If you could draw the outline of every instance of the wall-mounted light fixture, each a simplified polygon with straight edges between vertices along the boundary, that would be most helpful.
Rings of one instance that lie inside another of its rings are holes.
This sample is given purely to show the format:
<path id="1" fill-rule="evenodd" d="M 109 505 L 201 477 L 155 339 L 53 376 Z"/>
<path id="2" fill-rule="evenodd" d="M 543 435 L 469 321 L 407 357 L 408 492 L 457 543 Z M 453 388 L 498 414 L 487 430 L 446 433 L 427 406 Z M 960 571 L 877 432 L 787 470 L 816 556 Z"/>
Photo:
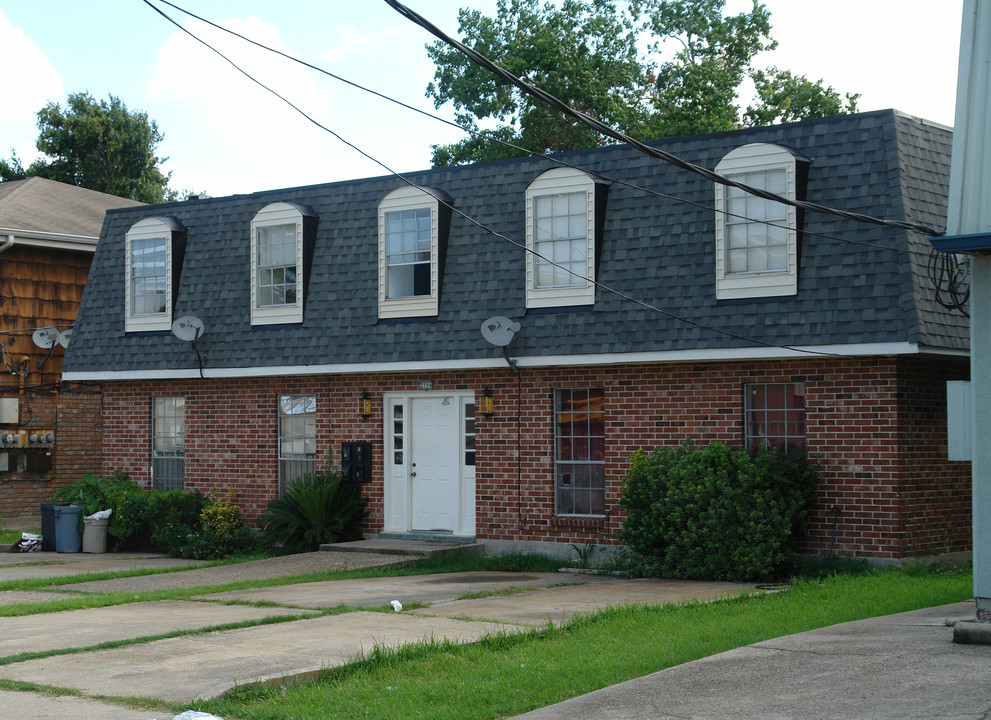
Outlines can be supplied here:
<path id="1" fill-rule="evenodd" d="M 494 413 L 494 401 L 491 389 L 489 387 L 485 387 L 481 398 L 480 409 L 481 413 L 487 417 L 491 417 Z"/>
<path id="2" fill-rule="evenodd" d="M 358 402 L 359 413 L 362 418 L 367 419 L 371 414 L 371 398 L 367 390 L 363 390 Z"/>

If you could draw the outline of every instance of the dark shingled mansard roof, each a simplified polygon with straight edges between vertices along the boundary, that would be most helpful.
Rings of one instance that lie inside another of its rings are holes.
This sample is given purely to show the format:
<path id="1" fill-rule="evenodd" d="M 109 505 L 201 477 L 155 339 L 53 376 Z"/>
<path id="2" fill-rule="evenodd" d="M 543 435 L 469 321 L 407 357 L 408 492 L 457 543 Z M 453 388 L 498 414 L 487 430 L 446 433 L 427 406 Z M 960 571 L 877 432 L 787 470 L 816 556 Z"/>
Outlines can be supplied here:
<path id="1" fill-rule="evenodd" d="M 656 196 L 614 182 L 609 186 L 598 271 L 599 282 L 680 317 L 754 340 L 739 339 L 665 316 L 598 288 L 594 308 L 526 313 L 523 250 L 453 215 L 437 318 L 401 322 L 377 319 L 377 205 L 404 182 L 390 176 L 108 212 L 64 367 L 65 373 L 142 372 L 197 368 L 195 354 L 168 333 L 124 333 L 124 236 L 131 225 L 145 216 L 173 216 L 187 228 L 188 236 L 174 316 L 197 315 L 207 328 L 197 345 L 208 369 L 254 370 L 270 367 L 432 362 L 500 358 L 500 350 L 485 342 L 478 329 L 487 316 L 504 315 L 522 322 L 511 352 L 524 364 L 542 356 L 606 355 L 687 350 L 702 354 L 761 347 L 760 343 L 804 346 L 909 343 L 926 350 L 967 350 L 967 318 L 936 305 L 926 268 L 930 246 L 924 233 L 856 223 L 830 215 L 805 212 L 797 296 L 718 303 L 715 296 L 713 183 L 621 145 L 561 155 L 565 161 L 628 183 L 698 203 L 703 207 Z M 661 141 L 656 145 L 693 163 L 712 169 L 731 149 L 754 142 L 776 143 L 810 158 L 807 200 L 841 209 L 941 228 L 945 225 L 951 130 L 889 110 L 761 128 Z M 251 327 L 249 311 L 250 221 L 263 206 L 280 201 L 306 205 L 318 216 L 315 252 L 302 325 Z M 411 173 L 415 183 L 447 192 L 457 209 L 518 242 L 525 242 L 524 197 L 528 183 L 554 163 L 533 158 Z"/>

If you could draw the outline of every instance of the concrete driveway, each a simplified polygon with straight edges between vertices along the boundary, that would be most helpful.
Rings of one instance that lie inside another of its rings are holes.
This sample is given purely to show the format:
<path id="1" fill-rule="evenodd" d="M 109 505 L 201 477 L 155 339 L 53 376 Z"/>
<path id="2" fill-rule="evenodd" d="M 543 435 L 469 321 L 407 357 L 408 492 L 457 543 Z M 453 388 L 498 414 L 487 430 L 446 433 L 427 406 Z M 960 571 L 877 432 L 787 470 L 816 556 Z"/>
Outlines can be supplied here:
<path id="1" fill-rule="evenodd" d="M 282 682 L 348 662 L 377 647 L 390 648 L 431 639 L 472 642 L 487 634 L 555 622 L 617 604 L 658 603 L 733 595 L 747 589 L 734 583 L 696 583 L 553 573 L 477 572 L 300 583 L 198 595 L 190 599 L 132 603 L 108 607 L 0 618 L 0 657 L 73 648 L 83 652 L 26 659 L 0 666 L 0 678 L 68 689 L 90 696 L 140 698 L 177 703 L 217 696 L 240 684 Z M 392 564 L 406 559 L 395 555 L 321 552 L 219 567 L 202 567 L 151 555 L 62 556 L 45 553 L 18 556 L 22 562 L 0 562 L 0 581 L 8 578 L 69 576 L 115 569 L 184 569 L 164 574 L 76 583 L 30 593 L 34 601 L 85 594 L 124 593 L 180 587 L 198 587 L 246 580 L 295 576 L 342 567 Z M 341 605 L 354 611 L 326 615 L 322 612 Z M 403 612 L 394 612 L 389 604 L 396 599 L 405 605 Z M 97 648 L 108 641 L 125 642 L 121 647 Z"/>
<path id="2" fill-rule="evenodd" d="M 92 720 L 167 720 L 173 714 L 156 710 L 162 701 L 173 703 L 220 695 L 233 687 L 252 682 L 279 683 L 348 662 L 376 647 L 393 647 L 434 638 L 469 643 L 489 633 L 565 620 L 575 614 L 628 603 L 657 603 L 735 595 L 750 588 L 730 583 L 698 583 L 561 574 L 477 572 L 300 583 L 197 595 L 190 599 L 153 601 L 73 611 L 0 618 L 0 678 L 71 690 L 81 697 L 53 697 L 49 693 L 0 691 L 0 704 L 9 718 Z M 841 718 L 918 719 L 940 717 L 966 720 L 991 717 L 991 645 L 954 645 L 952 623 L 973 617 L 973 603 L 958 604 L 841 625 L 759 643 L 640 678 L 523 715 L 529 720 L 673 720 L 683 718 Z M 159 575 L 77 583 L 29 593 L 46 601 L 58 596 L 137 592 L 160 588 L 216 586 L 248 579 L 299 576 L 328 569 L 396 563 L 396 556 L 322 552 L 220 567 L 195 567 Z M 175 569 L 172 559 L 144 555 L 59 558 L 40 556 L 0 557 L 0 577 L 76 575 L 111 568 Z M 135 710 L 99 698 L 147 699 L 148 710 Z M 78 649 L 75 654 L 17 658 L 18 653 Z M 108 640 L 125 641 L 120 647 L 95 647 Z M 406 608 L 397 614 L 388 605 L 398 599 Z"/>

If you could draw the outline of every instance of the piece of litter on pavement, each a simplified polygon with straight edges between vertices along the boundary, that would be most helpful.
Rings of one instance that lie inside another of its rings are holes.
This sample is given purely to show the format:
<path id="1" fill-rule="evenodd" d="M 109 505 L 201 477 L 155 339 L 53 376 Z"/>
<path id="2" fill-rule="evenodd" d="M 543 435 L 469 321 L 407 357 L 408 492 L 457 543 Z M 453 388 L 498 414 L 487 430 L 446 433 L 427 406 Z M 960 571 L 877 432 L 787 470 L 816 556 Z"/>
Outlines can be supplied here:
<path id="1" fill-rule="evenodd" d="M 403 608 L 403 606 L 401 602 L 397 600 L 392 600 L 391 604 L 395 612 L 400 612 Z"/>
<path id="2" fill-rule="evenodd" d="M 191 711 L 186 711 L 174 717 L 173 720 L 221 720 L 223 719 L 214 715 L 197 711 L 189 710 Z"/>

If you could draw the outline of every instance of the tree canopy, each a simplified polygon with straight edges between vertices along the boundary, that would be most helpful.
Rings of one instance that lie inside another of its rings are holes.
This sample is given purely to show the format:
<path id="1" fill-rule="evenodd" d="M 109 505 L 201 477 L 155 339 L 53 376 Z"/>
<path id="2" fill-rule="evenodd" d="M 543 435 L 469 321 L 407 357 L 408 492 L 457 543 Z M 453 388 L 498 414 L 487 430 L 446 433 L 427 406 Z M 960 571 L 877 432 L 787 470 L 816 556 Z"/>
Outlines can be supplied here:
<path id="1" fill-rule="evenodd" d="M 157 203 L 176 198 L 176 193 L 168 188 L 169 174 L 163 174 L 159 166 L 167 159 L 156 157 L 155 150 L 164 137 L 155 123 L 142 111 L 129 111 L 119 98 L 110 95 L 108 100 L 97 101 L 87 92 L 69 94 L 64 110 L 58 103 L 49 103 L 37 113 L 37 122 L 40 132 L 35 146 L 44 156 L 25 168 L 15 152 L 9 160 L 0 160 L 0 181 L 37 176 L 148 203 Z"/>
<path id="2" fill-rule="evenodd" d="M 459 13 L 460 39 L 513 74 L 545 90 L 575 108 L 641 140 L 719 131 L 856 111 L 857 94 L 843 97 L 832 88 L 778 68 L 753 68 L 754 56 L 777 45 L 771 37 L 770 12 L 757 0 L 749 11 L 726 17 L 724 0 L 633 0 L 618 9 L 613 0 L 564 0 L 560 7 L 537 0 L 498 0 L 495 18 L 464 8 Z M 525 155 L 527 151 L 542 153 L 592 147 L 612 142 L 479 67 L 447 44 L 437 40 L 426 48 L 437 69 L 426 93 L 438 108 L 452 102 L 458 122 L 474 133 L 455 144 L 434 146 L 433 166 L 446 166 Z M 747 78 L 754 84 L 755 102 L 742 111 L 738 97 Z M 505 147 L 499 140 L 519 146 L 522 150 Z"/>

